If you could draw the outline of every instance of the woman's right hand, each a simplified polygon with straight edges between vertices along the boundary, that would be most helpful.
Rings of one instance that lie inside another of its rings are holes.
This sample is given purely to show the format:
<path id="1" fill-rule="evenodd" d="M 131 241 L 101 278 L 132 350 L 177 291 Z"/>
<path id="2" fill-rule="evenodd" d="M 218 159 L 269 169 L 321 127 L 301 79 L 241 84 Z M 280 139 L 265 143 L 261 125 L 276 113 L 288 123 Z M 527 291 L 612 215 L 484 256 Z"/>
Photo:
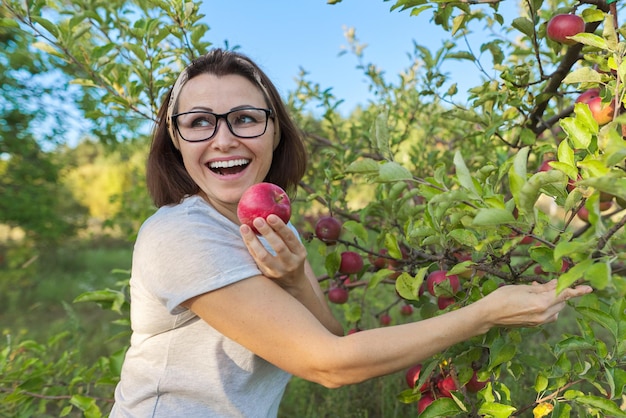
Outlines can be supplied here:
<path id="1" fill-rule="evenodd" d="M 531 327 L 555 321 L 558 317 L 559 312 L 566 306 L 566 301 L 572 298 L 581 296 L 590 293 L 593 289 L 589 286 L 583 285 L 572 288 L 567 288 L 558 294 L 556 293 L 557 279 L 543 284 L 534 283 L 530 285 L 509 285 L 499 288 L 476 303 L 490 304 L 487 307 L 489 313 L 487 319 L 492 326 L 509 327 Z"/>

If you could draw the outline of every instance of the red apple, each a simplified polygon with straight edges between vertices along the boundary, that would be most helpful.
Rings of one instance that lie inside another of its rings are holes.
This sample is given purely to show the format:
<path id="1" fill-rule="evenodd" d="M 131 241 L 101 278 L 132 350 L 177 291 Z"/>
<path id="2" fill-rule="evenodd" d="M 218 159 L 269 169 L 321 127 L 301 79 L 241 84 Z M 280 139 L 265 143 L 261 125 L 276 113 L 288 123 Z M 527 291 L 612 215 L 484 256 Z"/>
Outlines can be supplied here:
<path id="1" fill-rule="evenodd" d="M 577 42 L 567 37 L 569 37 L 581 33 L 585 31 L 585 22 L 581 17 L 573 14 L 559 14 L 552 17 L 549 21 L 546 28 L 546 34 L 548 38 L 556 42 L 567 45 L 572 45 Z"/>
<path id="2" fill-rule="evenodd" d="M 584 207 L 581 207 L 577 213 L 578 218 L 585 222 L 589 222 L 589 212 L 587 208 L 583 206 Z"/>
<path id="3" fill-rule="evenodd" d="M 600 211 L 605 212 L 603 211 L 609 210 L 612 206 L 613 205 L 612 201 L 606 201 L 604 202 L 600 201 L 599 203 L 599 207 Z"/>
<path id="4" fill-rule="evenodd" d="M 442 310 L 455 303 L 455 298 L 453 297 L 445 297 L 441 296 L 437 298 L 438 309 Z"/>
<path id="5" fill-rule="evenodd" d="M 457 387 L 455 382 L 452 376 L 447 376 L 437 382 L 437 386 L 440 392 L 441 396 L 452 398 L 451 391 L 457 390 Z"/>
<path id="6" fill-rule="evenodd" d="M 599 196 L 599 200 L 602 202 L 610 202 L 612 201 L 614 196 L 612 194 L 605 192 L 600 192 Z"/>
<path id="7" fill-rule="evenodd" d="M 405 373 L 405 380 L 409 388 L 414 388 L 419 379 L 421 371 L 422 366 L 421 364 L 417 364 L 409 368 Z M 420 388 L 420 392 L 425 392 L 428 388 L 428 384 L 426 381 Z"/>
<path id="8" fill-rule="evenodd" d="M 379 251 L 379 255 L 377 256 L 371 253 L 368 257 L 370 262 L 375 269 L 379 270 L 386 267 L 389 261 L 390 261 L 388 257 L 387 259 L 388 250 L 383 248 Z"/>
<path id="9" fill-rule="evenodd" d="M 361 255 L 353 251 L 345 251 L 341 253 L 341 260 L 339 268 L 339 272 L 343 274 L 354 274 L 360 272 L 363 267 L 363 259 Z"/>
<path id="10" fill-rule="evenodd" d="M 347 289 L 340 287 L 332 287 L 328 292 L 328 298 L 330 302 L 337 304 L 343 304 L 347 302 L 349 297 L 349 293 Z"/>
<path id="11" fill-rule="evenodd" d="M 613 117 L 615 109 L 615 101 L 613 100 L 607 104 L 603 104 L 599 88 L 592 88 L 584 92 L 576 99 L 575 103 L 584 103 L 588 105 L 593 117 L 599 125 L 603 125 L 613 120 Z"/>
<path id="12" fill-rule="evenodd" d="M 328 244 L 334 244 L 339 238 L 341 233 L 342 227 L 342 223 L 337 218 L 330 216 L 322 216 L 317 222 L 315 226 L 315 233 L 317 238 L 324 242 Z"/>
<path id="13" fill-rule="evenodd" d="M 554 161 L 556 160 L 551 159 L 549 160 L 544 160 L 541 164 L 538 170 L 538 172 L 547 171 L 549 171 L 553 169 L 553 167 L 551 167 L 549 163 Z"/>
<path id="14" fill-rule="evenodd" d="M 482 389 L 486 386 L 487 382 L 488 381 L 480 381 L 478 380 L 476 371 L 474 371 L 472 376 L 465 386 L 468 391 L 472 393 L 475 393 Z"/>
<path id="15" fill-rule="evenodd" d="M 414 310 L 413 306 L 408 304 L 404 304 L 400 309 L 400 313 L 404 316 L 411 316 Z"/>
<path id="16" fill-rule="evenodd" d="M 356 333 L 361 331 L 361 329 L 357 327 L 353 327 L 355 328 L 351 328 L 347 333 L 349 335 Z"/>
<path id="17" fill-rule="evenodd" d="M 444 270 L 436 270 L 429 274 L 426 281 L 427 283 L 428 290 L 433 296 L 437 296 L 435 293 L 435 287 L 439 285 L 446 280 L 450 282 L 451 288 L 453 293 L 457 292 L 460 286 L 459 279 L 457 275 L 447 275 L 448 272 Z"/>
<path id="18" fill-rule="evenodd" d="M 389 314 L 385 313 L 384 313 L 380 315 L 379 320 L 379 321 L 382 326 L 387 326 L 391 324 L 392 320 L 391 316 Z"/>
<path id="19" fill-rule="evenodd" d="M 423 393 L 417 404 L 418 413 L 421 414 L 429 405 L 433 403 L 435 399 L 433 395 L 430 393 Z"/>
<path id="20" fill-rule="evenodd" d="M 259 217 L 265 219 L 271 214 L 275 214 L 287 224 L 291 216 L 291 209 L 290 200 L 286 192 L 280 186 L 270 183 L 262 182 L 251 186 L 242 194 L 237 207 L 237 215 L 241 223 L 249 226 L 258 235 L 259 233 L 253 225 L 253 220 Z"/>

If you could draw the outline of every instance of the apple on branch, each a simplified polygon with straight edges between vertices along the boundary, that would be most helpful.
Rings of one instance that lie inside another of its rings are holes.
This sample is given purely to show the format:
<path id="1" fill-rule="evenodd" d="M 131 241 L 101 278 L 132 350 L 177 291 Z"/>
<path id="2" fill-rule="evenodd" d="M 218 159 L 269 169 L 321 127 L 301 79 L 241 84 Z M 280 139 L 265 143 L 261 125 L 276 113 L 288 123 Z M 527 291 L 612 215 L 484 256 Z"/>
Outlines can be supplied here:
<path id="1" fill-rule="evenodd" d="M 548 38 L 556 42 L 567 45 L 575 45 L 577 42 L 569 38 L 570 37 L 585 32 L 585 22 L 580 16 L 573 14 L 559 14 L 552 17 L 549 21 L 546 28 L 546 34 Z"/>
<path id="2" fill-rule="evenodd" d="M 349 292 L 346 288 L 340 287 L 331 287 L 328 292 L 328 297 L 329 301 L 335 304 L 343 304 L 347 302 L 349 298 Z"/>
<path id="3" fill-rule="evenodd" d="M 341 259 L 339 268 L 339 272 L 343 274 L 355 274 L 361 271 L 364 265 L 362 256 L 358 253 L 353 251 L 343 251 L 341 254 Z"/>
<path id="4" fill-rule="evenodd" d="M 291 207 L 290 200 L 286 192 L 279 186 L 273 183 L 261 182 L 253 185 L 244 191 L 237 206 L 237 215 L 241 223 L 247 225 L 259 236 L 258 230 L 253 225 L 254 219 L 259 218 L 266 219 L 269 215 L 274 214 L 287 223 L 291 216 Z"/>
<path id="5" fill-rule="evenodd" d="M 613 116 L 615 111 L 615 102 L 614 98 L 610 103 L 603 103 L 599 88 L 592 88 L 580 94 L 574 103 L 582 103 L 587 104 L 593 117 L 600 126 L 608 123 L 613 120 Z"/>
<path id="6" fill-rule="evenodd" d="M 334 244 L 339 238 L 341 233 L 342 227 L 342 223 L 337 218 L 330 216 L 322 216 L 317 220 L 315 227 L 315 233 L 317 238 L 329 245 Z"/>
<path id="7" fill-rule="evenodd" d="M 452 292 L 452 295 L 444 295 L 449 297 L 455 294 L 460 288 L 460 283 L 459 279 L 457 275 L 448 275 L 448 271 L 444 270 L 437 270 L 430 273 L 427 277 L 426 281 L 428 290 L 431 295 L 436 296 L 440 296 L 435 292 L 435 288 L 442 285 L 442 283 L 448 281 Z"/>

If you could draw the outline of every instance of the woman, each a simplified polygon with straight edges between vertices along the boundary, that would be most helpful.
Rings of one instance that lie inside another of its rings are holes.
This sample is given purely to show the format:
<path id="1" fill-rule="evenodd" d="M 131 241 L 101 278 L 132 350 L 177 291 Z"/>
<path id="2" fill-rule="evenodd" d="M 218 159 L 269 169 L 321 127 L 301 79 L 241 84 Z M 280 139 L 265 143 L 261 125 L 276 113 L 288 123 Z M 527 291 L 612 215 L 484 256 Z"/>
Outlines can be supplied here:
<path id="1" fill-rule="evenodd" d="M 242 54 L 215 49 L 192 63 L 183 71 L 160 110 L 148 164 L 148 187 L 159 210 L 142 225 L 134 250 L 131 283 L 131 319 L 133 332 L 117 389 L 111 417 L 274 417 L 291 374 L 333 388 L 402 370 L 454 344 L 484 333 L 495 326 L 534 326 L 555 320 L 567 299 L 590 292 L 589 286 L 567 289 L 557 296 L 554 282 L 542 285 L 502 287 L 474 304 L 428 320 L 347 335 L 331 313 L 306 257 L 306 252 L 294 228 L 274 216 L 253 221 L 262 238 L 237 221 L 236 208 L 241 195 L 250 185 L 267 180 L 293 192 L 305 170 L 306 158 L 303 143 L 274 85 L 257 65 Z"/>

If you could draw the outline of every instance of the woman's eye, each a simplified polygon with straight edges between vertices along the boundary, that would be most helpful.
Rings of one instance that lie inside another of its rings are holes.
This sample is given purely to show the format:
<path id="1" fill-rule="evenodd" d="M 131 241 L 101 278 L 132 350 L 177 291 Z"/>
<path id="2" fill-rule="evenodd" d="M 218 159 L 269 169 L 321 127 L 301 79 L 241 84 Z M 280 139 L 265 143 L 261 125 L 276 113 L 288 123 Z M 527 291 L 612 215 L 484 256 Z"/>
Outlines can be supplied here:
<path id="1" fill-rule="evenodd" d="M 202 128 L 203 127 L 210 127 L 214 125 L 214 124 L 209 118 L 202 116 L 200 116 L 193 119 L 190 125 L 192 127 Z"/>
<path id="2" fill-rule="evenodd" d="M 235 120 L 235 124 L 242 124 L 255 123 L 256 119 L 251 115 L 247 114 L 241 114 L 237 116 Z"/>

